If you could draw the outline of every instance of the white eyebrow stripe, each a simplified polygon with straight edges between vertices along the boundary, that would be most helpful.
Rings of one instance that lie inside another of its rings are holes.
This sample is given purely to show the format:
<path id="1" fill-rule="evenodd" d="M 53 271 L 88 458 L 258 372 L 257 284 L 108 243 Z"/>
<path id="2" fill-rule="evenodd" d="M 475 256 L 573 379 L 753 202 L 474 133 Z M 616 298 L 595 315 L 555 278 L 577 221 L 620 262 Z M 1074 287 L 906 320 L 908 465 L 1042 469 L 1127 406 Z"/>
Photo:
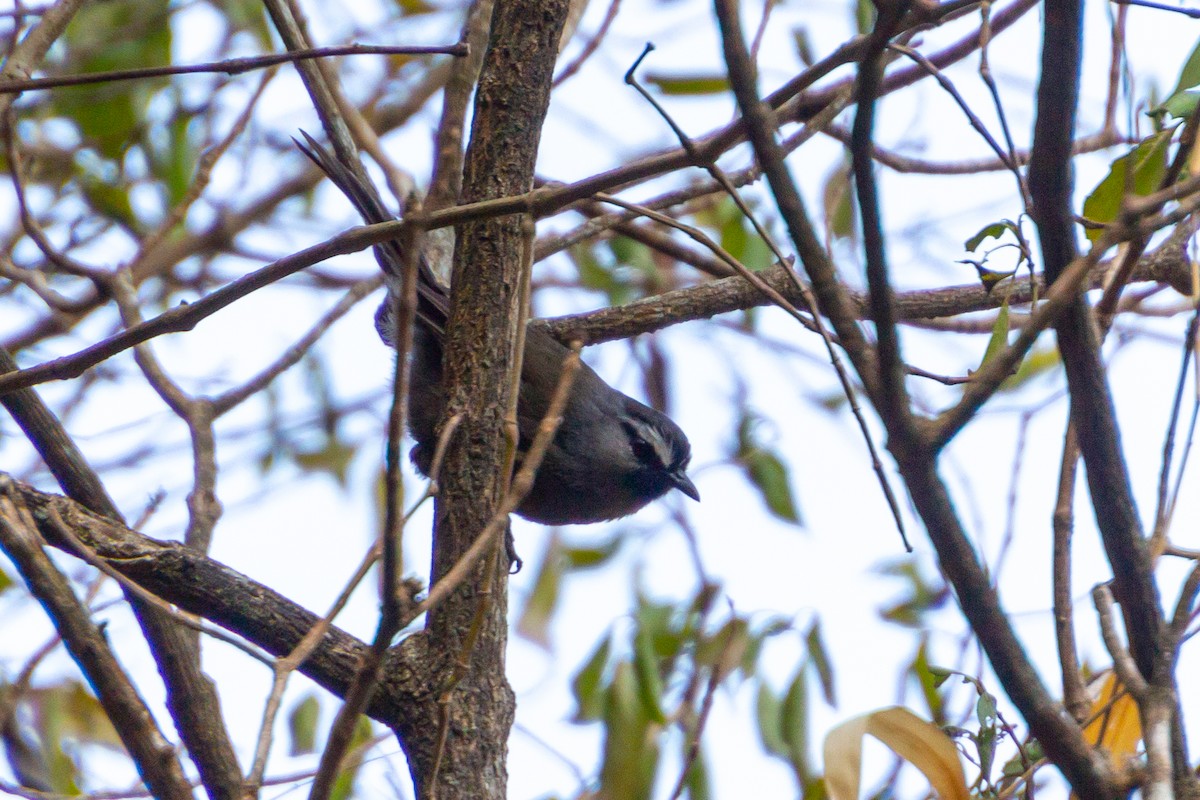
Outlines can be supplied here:
<path id="1" fill-rule="evenodd" d="M 643 429 L 648 435 L 652 448 L 659 460 L 660 466 L 666 468 L 671 466 L 672 458 L 672 452 L 669 444 L 657 429 L 650 426 L 644 426 Z"/>

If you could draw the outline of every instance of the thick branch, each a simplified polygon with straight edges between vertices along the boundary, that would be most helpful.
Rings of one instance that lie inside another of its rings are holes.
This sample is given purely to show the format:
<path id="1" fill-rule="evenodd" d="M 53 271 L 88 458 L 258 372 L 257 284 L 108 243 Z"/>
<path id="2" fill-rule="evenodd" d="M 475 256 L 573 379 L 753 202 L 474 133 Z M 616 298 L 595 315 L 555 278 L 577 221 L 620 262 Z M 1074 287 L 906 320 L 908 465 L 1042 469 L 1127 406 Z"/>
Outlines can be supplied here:
<path id="1" fill-rule="evenodd" d="M 1082 735 L 1082 730 L 1062 705 L 1050 695 L 1015 634 L 988 576 L 981 567 L 932 460 L 927 458 L 918 458 L 899 465 L 914 504 L 938 553 L 939 564 L 956 593 L 964 615 L 978 639 L 1007 694 L 1021 713 L 1049 758 L 1062 772 L 1078 795 L 1096 800 L 1113 800 L 1122 795 L 1115 783 L 1106 758 L 1092 749 Z"/>
<path id="2" fill-rule="evenodd" d="M 180 736 L 190 753 L 211 796 L 219 799 L 236 797 L 240 792 L 241 775 L 231 742 L 225 729 L 215 686 L 200 670 L 198 642 L 168 616 L 127 591 L 126 596 L 144 633 L 167 689 L 167 704 Z M 33 389 L 24 388 L 3 395 L 2 403 L 20 426 L 64 491 L 89 509 L 117 522 L 123 518 L 96 474 L 58 420 Z M 12 371 L 16 366 L 8 352 L 0 348 L 0 373 Z"/>
<path id="3" fill-rule="evenodd" d="M 204 617 L 279 657 L 288 655 L 321 618 L 275 591 L 214 560 L 176 543 L 156 540 L 93 513 L 65 497 L 41 492 L 0 473 L 0 497 L 11 501 L 19 510 L 28 511 L 46 542 L 75 556 L 76 543 L 63 536 L 53 519 L 58 517 L 78 542 L 145 589 L 189 613 Z M 386 725 L 404 730 L 430 722 L 417 713 L 416 705 L 422 697 L 421 684 L 415 674 L 446 668 L 424 663 L 418 636 L 412 637 L 390 651 L 383 683 L 366 712 Z M 309 658 L 299 668 L 301 672 L 337 696 L 343 695 L 367 644 L 331 625 Z"/>
<path id="4" fill-rule="evenodd" d="M 324 242 L 286 257 L 238 279 L 192 303 L 176 307 L 73 354 L 19 370 L 0 375 L 0 396 L 20 387 L 71 378 L 133 346 L 168 333 L 189 331 L 203 320 L 251 292 L 335 255 L 358 251 L 402 234 L 404 223 L 398 221 L 350 229 Z M 622 306 L 536 321 L 564 344 L 577 339 L 591 344 L 633 337 L 672 325 L 768 304 L 761 291 L 737 276 L 657 295 Z M 979 283 L 896 293 L 895 312 L 901 321 L 927 320 L 998 308 L 1003 300 L 1014 306 L 1032 301 L 1035 282 L 1024 275 L 989 292 Z M 1185 296 L 1191 293 L 1190 261 L 1185 247 L 1189 236 L 1173 234 L 1161 247 L 1139 259 L 1130 281 L 1161 281 Z M 798 308 L 811 312 L 787 270 L 776 266 L 757 273 L 773 289 Z M 866 299 L 863 293 L 845 290 L 857 319 L 865 317 Z M 1111 263 L 1103 263 L 1088 278 L 1087 289 L 1102 288 Z M 1039 296 L 1045 296 L 1046 286 L 1040 278 L 1035 283 Z M 713 257 L 713 270 L 727 267 Z M 688 253 L 663 249 L 670 255 L 684 256 Z"/>
<path id="5" fill-rule="evenodd" d="M 44 552 L 32 518 L 22 507 L 7 498 L 0 501 L 0 545 L 16 566 L 32 594 L 41 604 L 55 626 L 65 646 L 94 690 L 147 786 L 156 797 L 190 800 L 192 793 L 172 745 L 163 735 L 131 680 L 113 654 L 103 634 L 91 620 L 89 611 L 74 594 L 69 583 Z"/>
<path id="6" fill-rule="evenodd" d="M 1059 318 L 1055 326 L 1071 396 L 1071 412 L 1084 462 L 1096 519 L 1114 575 L 1114 593 L 1121 604 L 1132 653 L 1145 678 L 1151 677 L 1164 622 L 1147 548 L 1131 490 L 1116 417 L 1099 350 L 1099 340 L 1090 308 L 1081 293 Z M 1047 280 L 1053 284 L 1075 257 L 1077 253 L 1073 215 L 1071 161 L 1082 47 L 1082 0 L 1049 0 L 1045 7 L 1042 60 L 1029 182 Z"/>
<path id="7" fill-rule="evenodd" d="M 524 214 L 473 221 L 457 229 L 450 310 L 444 351 L 445 417 L 461 414 L 463 422 L 448 448 L 437 506 L 432 575 L 436 582 L 464 555 L 495 513 L 507 487 L 514 442 L 505 438 L 505 418 L 514 418 L 516 375 L 520 374 L 532 237 L 531 221 Z M 410 754 L 419 796 L 455 800 L 499 800 L 506 795 L 508 736 L 516 705 L 505 675 L 507 558 L 487 558 L 460 587 L 428 615 L 427 635 L 430 646 L 455 657 L 457 668 L 440 689 L 442 741 L 433 753 Z M 488 46 L 479 80 L 464 171 L 462 197 L 466 203 L 528 192 L 532 188 L 535 164 L 560 39 L 568 7 L 566 0 L 497 0 L 492 16 Z"/>

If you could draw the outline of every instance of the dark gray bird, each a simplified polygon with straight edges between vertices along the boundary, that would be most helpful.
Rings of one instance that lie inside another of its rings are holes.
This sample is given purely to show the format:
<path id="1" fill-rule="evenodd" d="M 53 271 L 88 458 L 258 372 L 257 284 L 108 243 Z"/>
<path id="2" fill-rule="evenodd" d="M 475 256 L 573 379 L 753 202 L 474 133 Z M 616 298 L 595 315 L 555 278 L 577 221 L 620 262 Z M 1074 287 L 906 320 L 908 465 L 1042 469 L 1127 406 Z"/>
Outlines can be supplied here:
<path id="1" fill-rule="evenodd" d="M 669 417 L 612 388 L 584 363 L 577 372 L 560 426 L 538 470 L 533 487 L 516 512 L 524 518 L 548 525 L 593 523 L 628 516 L 674 488 L 699 501 L 699 493 L 685 472 L 691 457 L 689 439 Z M 421 473 L 428 475 L 437 441 L 437 427 L 446 404 L 442 381 L 442 345 L 449 309 L 449 295 L 423 257 L 419 260 L 417 309 L 408 414 L 410 432 L 416 441 L 410 457 Z M 525 452 L 546 412 L 569 350 L 543 330 L 527 329 L 517 408 L 520 453 Z M 374 188 L 355 175 L 305 132 L 306 143 L 296 143 L 351 201 L 367 224 L 394 220 Z M 376 245 L 375 254 L 389 283 L 389 294 L 376 315 L 377 330 L 390 346 L 393 316 L 404 260 L 396 241 Z"/>

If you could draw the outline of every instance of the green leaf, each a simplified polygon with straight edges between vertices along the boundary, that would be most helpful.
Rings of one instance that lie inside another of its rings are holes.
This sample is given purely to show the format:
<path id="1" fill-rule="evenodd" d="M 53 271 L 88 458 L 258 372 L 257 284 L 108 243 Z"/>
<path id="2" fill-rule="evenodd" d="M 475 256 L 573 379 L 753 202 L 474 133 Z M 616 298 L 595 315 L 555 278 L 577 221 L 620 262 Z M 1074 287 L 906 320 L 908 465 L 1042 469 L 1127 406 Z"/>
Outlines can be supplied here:
<path id="1" fill-rule="evenodd" d="M 151 140 L 158 146 L 146 149 L 152 173 L 161 180 L 167 191 L 167 202 L 171 207 L 181 202 L 190 190 L 199 154 L 189 135 L 192 116 L 182 110 L 178 110 L 164 130 L 166 141 L 160 142 L 157 137 Z M 171 89 L 172 101 L 178 106 L 183 102 L 178 89 Z"/>
<path id="2" fill-rule="evenodd" d="M 801 663 L 784 697 L 780 719 L 782 737 L 787 745 L 787 756 L 796 774 L 804 778 L 812 774 L 808 752 L 808 701 L 806 665 Z"/>
<path id="3" fill-rule="evenodd" d="M 684 637 L 675 622 L 674 618 L 677 610 L 671 605 L 653 602 L 644 598 L 639 598 L 636 616 L 639 633 L 647 634 L 657 656 L 666 659 L 673 658 L 679 654 L 684 644 Z"/>
<path id="4" fill-rule="evenodd" d="M 520 635 L 545 649 L 549 650 L 550 643 L 548 632 L 558 600 L 563 572 L 563 548 L 560 535 L 556 532 L 551 534 L 535 579 L 533 588 L 528 597 L 517 624 L 517 630 Z"/>
<path id="5" fill-rule="evenodd" d="M 713 635 L 705 637 L 697 646 L 695 658 L 698 663 L 711 667 L 715 670 L 718 681 L 722 681 L 735 669 L 741 665 L 743 656 L 750 643 L 749 623 L 742 618 L 734 617 L 729 620 Z"/>
<path id="6" fill-rule="evenodd" d="M 108 182 L 88 172 L 82 172 L 78 177 L 79 186 L 84 196 L 94 210 L 111 220 L 118 223 L 131 230 L 137 230 L 139 226 L 138 218 L 135 213 L 129 195 L 129 186 L 122 181 Z"/>
<path id="7" fill-rule="evenodd" d="M 65 36 L 66 57 L 59 67 L 69 73 L 88 73 L 169 65 L 171 53 L 171 19 L 167 0 L 107 0 L 84 4 L 67 29 Z M 50 93 L 54 112 L 74 121 L 85 140 L 107 158 L 117 160 L 140 136 L 149 103 L 156 91 L 170 82 L 166 77 L 134 81 L 122 81 L 99 85 L 63 88 Z"/>
<path id="8" fill-rule="evenodd" d="M 1191 117 L 1200 99 L 1200 93 L 1193 91 L 1178 92 L 1162 104 L 1146 113 L 1153 115 L 1164 112 L 1178 119 L 1187 119 Z"/>
<path id="9" fill-rule="evenodd" d="M 696 224 L 712 231 L 720 246 L 749 269 L 758 271 L 773 263 L 773 256 L 768 246 L 736 203 L 731 198 L 726 198 L 715 204 L 700 210 L 693 215 Z"/>
<path id="10" fill-rule="evenodd" d="M 401 10 L 405 16 L 416 16 L 429 14 L 439 10 L 439 7 L 427 2 L 424 0 L 396 0 L 396 4 Z"/>
<path id="11" fill-rule="evenodd" d="M 995 697 L 986 691 L 980 694 L 977 700 L 976 707 L 976 713 L 977 719 L 981 726 L 985 726 L 993 724 L 997 718 L 997 705 Z"/>
<path id="12" fill-rule="evenodd" d="M 1107 224 L 1117 220 L 1125 195 L 1144 196 L 1158 190 L 1166 173 L 1168 152 L 1174 131 L 1172 127 L 1153 134 L 1134 147 L 1125 155 L 1113 161 L 1108 175 L 1101 181 L 1084 202 L 1083 215 L 1092 222 Z M 1088 227 L 1084 232 L 1091 243 L 1097 241 L 1103 233 L 1103 229 Z"/>
<path id="13" fill-rule="evenodd" d="M 60 793 L 74 795 L 79 793 L 78 784 L 79 772 L 74 762 L 67 754 L 63 746 L 65 740 L 61 734 L 64 712 L 55 702 L 48 702 L 39 708 L 39 737 L 42 743 L 45 764 L 48 769 L 51 788 Z"/>
<path id="14" fill-rule="evenodd" d="M 335 437 L 329 437 L 323 446 L 309 450 L 297 450 L 293 455 L 294 461 L 301 470 L 308 473 L 325 473 L 335 478 L 341 487 L 347 488 L 348 471 L 356 451 L 356 447 L 344 443 Z"/>
<path id="15" fill-rule="evenodd" d="M 10 576 L 2 569 L 0 569 L 0 594 L 13 586 L 14 582 Z"/>
<path id="16" fill-rule="evenodd" d="M 647 800 L 651 797 L 659 759 L 659 727 L 651 724 L 645 713 L 645 706 L 640 696 L 641 692 L 631 664 L 624 662 L 617 665 L 607 702 L 604 721 L 605 727 L 604 753 L 600 773 L 600 796 L 625 800 Z"/>
<path id="17" fill-rule="evenodd" d="M 766 639 L 787 631 L 793 630 L 793 625 L 791 620 L 787 618 L 776 616 L 767 619 L 750 637 L 742 655 L 740 667 L 745 677 L 752 677 L 757 674 L 759 658 Z"/>
<path id="18" fill-rule="evenodd" d="M 801 26 L 792 29 L 792 39 L 796 54 L 801 63 L 806 67 L 810 66 L 815 63 L 815 52 L 808 29 Z"/>
<path id="19" fill-rule="evenodd" d="M 316 749 L 316 734 L 320 713 L 320 705 L 315 693 L 309 693 L 299 702 L 294 705 L 288 717 L 289 738 L 289 755 L 294 757 L 313 753 Z"/>
<path id="20" fill-rule="evenodd" d="M 607 694 L 602 680 L 608 661 L 611 648 L 611 637 L 607 634 L 588 660 L 576 675 L 572 682 L 572 689 L 577 706 L 573 721 L 578 722 L 592 721 L 600 719 L 604 711 Z"/>
<path id="21" fill-rule="evenodd" d="M 934 677 L 934 687 L 940 687 L 947 680 L 955 674 L 952 670 L 932 665 L 928 665 L 929 673 Z"/>
<path id="22" fill-rule="evenodd" d="M 123 750 L 123 744 L 101 703 L 82 682 L 68 679 L 60 684 L 30 691 L 41 712 L 56 715 L 55 728 L 58 736 L 101 745 L 118 751 Z"/>
<path id="23" fill-rule="evenodd" d="M 828 800 L 829 797 L 823 776 L 811 776 L 802 782 L 802 787 L 801 800 Z"/>
<path id="24" fill-rule="evenodd" d="M 63 746 L 70 742 L 95 744 L 123 753 L 121 740 L 98 700 L 83 683 L 72 679 L 58 684 L 31 690 L 25 695 L 33 710 L 39 737 L 42 743 L 45 764 L 48 768 L 50 784 L 55 792 L 66 794 L 78 794 L 79 766 L 72 757 L 80 748 Z"/>
<path id="25" fill-rule="evenodd" d="M 845 159 L 827 176 L 823 189 L 822 198 L 826 229 L 833 238 L 851 242 L 855 241 L 857 232 L 851 166 L 849 159 Z"/>
<path id="26" fill-rule="evenodd" d="M 1001 387 L 1001 391 L 1012 391 L 1022 386 L 1038 376 L 1061 367 L 1061 358 L 1057 347 L 1051 346 L 1037 348 L 1028 352 L 1015 373 L 1004 381 Z"/>
<path id="27" fill-rule="evenodd" d="M 353 795 L 355 782 L 365 756 L 366 750 L 365 746 L 374 736 L 373 726 L 370 719 L 364 715 L 360 715 L 353 734 L 342 771 L 338 776 L 330 793 L 331 800 L 346 800 Z"/>
<path id="28" fill-rule="evenodd" d="M 1012 229 L 1012 223 L 1007 220 L 1002 220 L 985 226 L 964 242 L 964 248 L 968 251 L 975 251 L 983 241 L 990 237 L 999 240 L 1004 234 Z"/>
<path id="29" fill-rule="evenodd" d="M 604 266 L 600 261 L 593 246 L 586 243 L 582 243 L 571 246 L 567 252 L 575 265 L 580 277 L 580 282 L 584 287 L 594 289 L 603 287 L 605 291 L 612 285 L 611 271 Z"/>
<path id="30" fill-rule="evenodd" d="M 812 623 L 805 637 L 807 650 L 821 686 L 825 702 L 831 706 L 836 706 L 836 693 L 832 663 L 821 635 L 820 623 L 818 619 Z"/>
<path id="31" fill-rule="evenodd" d="M 855 7 L 855 20 L 858 34 L 868 34 L 873 30 L 876 17 L 875 4 L 870 0 L 858 0 Z"/>
<path id="32" fill-rule="evenodd" d="M 1010 324 L 1010 316 L 1008 303 L 1006 299 L 1000 306 L 997 317 L 993 325 L 991 334 L 981 362 L 981 367 L 986 364 L 1000 352 L 1007 347 Z"/>
<path id="33" fill-rule="evenodd" d="M 762 449 L 744 456 L 751 482 L 760 490 L 769 511 L 782 520 L 798 525 L 803 524 L 791 490 L 787 469 L 779 458 L 773 453 Z"/>
<path id="34" fill-rule="evenodd" d="M 790 753 L 788 745 L 782 734 L 782 718 L 783 704 L 781 699 L 775 695 L 765 681 L 760 680 L 756 700 L 756 714 L 760 739 L 764 748 L 770 753 L 787 758 Z"/>
<path id="35" fill-rule="evenodd" d="M 1002 767 L 1001 774 L 1003 778 L 1016 778 L 1023 774 L 1026 770 L 1025 762 L 1021 754 L 1019 753 L 1009 758 Z"/>
<path id="36" fill-rule="evenodd" d="M 837 413 L 848 406 L 848 399 L 844 390 L 839 388 L 813 398 L 812 398 L 824 411 L 831 413 Z"/>
<path id="37" fill-rule="evenodd" d="M 939 668 L 930 666 L 928 659 L 928 636 L 922 636 L 921 643 L 909 668 L 909 672 L 914 676 L 934 723 L 938 725 L 946 725 L 944 703 L 938 688 L 953 674 Z"/>
<path id="38" fill-rule="evenodd" d="M 757 237 L 750 233 L 740 215 L 732 216 L 721 226 L 719 241 L 720 246 L 736 259 L 744 264 L 746 263 L 746 253 L 749 242 Z"/>
<path id="39" fill-rule="evenodd" d="M 644 274 L 652 274 L 655 270 L 655 266 L 652 252 L 648 246 L 631 238 L 621 236 L 617 236 L 609 240 L 610 248 L 619 264 L 631 267 Z"/>
<path id="40" fill-rule="evenodd" d="M 938 579 L 934 581 L 926 580 L 922 575 L 915 561 L 906 557 L 886 564 L 879 569 L 880 573 L 901 578 L 908 584 L 909 593 L 902 600 L 881 610 L 880 614 L 883 619 L 908 627 L 919 628 L 924 627 L 926 614 L 941 607 L 950 597 L 948 587 Z"/>
<path id="41" fill-rule="evenodd" d="M 624 305 L 635 296 L 635 288 L 630 281 L 628 272 L 620 268 L 635 256 L 636 248 L 642 246 L 641 257 L 652 266 L 652 260 L 648 251 L 643 246 L 624 237 L 617 236 L 601 245 L 613 256 L 613 263 L 601 258 L 593 245 L 580 244 L 570 248 L 569 253 L 576 265 L 581 286 L 604 293 L 611 305 Z"/>
<path id="42" fill-rule="evenodd" d="M 996 727 L 982 727 L 976 735 L 972 737 L 976 745 L 980 775 L 987 783 L 991 784 L 991 774 L 996 753 L 997 731 Z"/>
<path id="43" fill-rule="evenodd" d="M 750 270 L 759 271 L 771 265 L 774 259 L 770 249 L 751 222 L 731 198 L 722 202 L 719 207 L 722 219 L 719 229 L 719 244 L 731 255 Z"/>
<path id="44" fill-rule="evenodd" d="M 572 571 L 579 571 L 586 570 L 601 566 L 609 561 L 619 551 L 624 539 L 620 534 L 615 534 L 599 544 L 588 547 L 562 547 L 562 554 L 566 563 L 566 568 Z"/>
<path id="45" fill-rule="evenodd" d="M 1200 42 L 1193 49 L 1180 72 L 1179 79 L 1171 94 L 1175 95 L 1181 92 L 1195 87 L 1200 84 Z"/>
<path id="46" fill-rule="evenodd" d="M 665 711 L 662 706 L 663 682 L 658 670 L 659 666 L 650 634 L 641 628 L 635 636 L 634 647 L 634 664 L 637 681 L 638 695 L 643 705 L 647 718 L 659 724 L 665 724 L 667 720 Z"/>
<path id="47" fill-rule="evenodd" d="M 747 412 L 738 423 L 738 449 L 734 457 L 743 467 L 749 481 L 760 493 L 769 511 L 780 519 L 799 526 L 803 524 L 791 487 L 788 470 L 778 455 L 756 440 L 754 417 Z"/>
<path id="48" fill-rule="evenodd" d="M 663 94 L 677 96 L 700 96 L 722 94 L 729 90 L 729 82 L 727 76 L 719 74 L 670 75 L 660 74 L 646 74 L 644 79 L 647 83 L 655 85 Z"/>
<path id="49" fill-rule="evenodd" d="M 4 749 L 10 771 L 26 787 L 42 791 L 52 790 L 51 770 L 47 757 L 50 744 L 44 745 L 19 720 L 17 715 L 22 712 L 11 705 L 16 701 L 13 685 L 0 678 L 0 700 L 11 720 L 4 734 Z"/>
<path id="50" fill-rule="evenodd" d="M 250 33 L 255 39 L 260 47 L 269 51 L 273 45 L 271 30 L 266 17 L 264 4 L 256 0 L 220 0 L 213 5 L 223 12 L 230 26 L 236 31 L 245 31 Z"/>

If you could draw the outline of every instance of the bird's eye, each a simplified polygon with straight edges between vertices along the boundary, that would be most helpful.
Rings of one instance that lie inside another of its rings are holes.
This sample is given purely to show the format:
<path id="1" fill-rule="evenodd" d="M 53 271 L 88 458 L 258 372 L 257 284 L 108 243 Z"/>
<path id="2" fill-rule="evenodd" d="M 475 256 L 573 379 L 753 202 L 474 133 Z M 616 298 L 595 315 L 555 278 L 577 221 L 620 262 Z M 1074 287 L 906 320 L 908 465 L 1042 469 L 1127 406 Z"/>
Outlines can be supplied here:
<path id="1" fill-rule="evenodd" d="M 634 435 L 630 442 L 632 450 L 638 461 L 644 464 L 658 464 L 660 460 L 657 452 L 653 445 L 647 442 L 639 436 Z"/>
<path id="2" fill-rule="evenodd" d="M 637 424 L 625 422 L 625 426 L 631 449 L 638 462 L 643 465 L 662 468 L 663 460 L 658 448 L 652 440 L 657 436 L 653 430 Z"/>

